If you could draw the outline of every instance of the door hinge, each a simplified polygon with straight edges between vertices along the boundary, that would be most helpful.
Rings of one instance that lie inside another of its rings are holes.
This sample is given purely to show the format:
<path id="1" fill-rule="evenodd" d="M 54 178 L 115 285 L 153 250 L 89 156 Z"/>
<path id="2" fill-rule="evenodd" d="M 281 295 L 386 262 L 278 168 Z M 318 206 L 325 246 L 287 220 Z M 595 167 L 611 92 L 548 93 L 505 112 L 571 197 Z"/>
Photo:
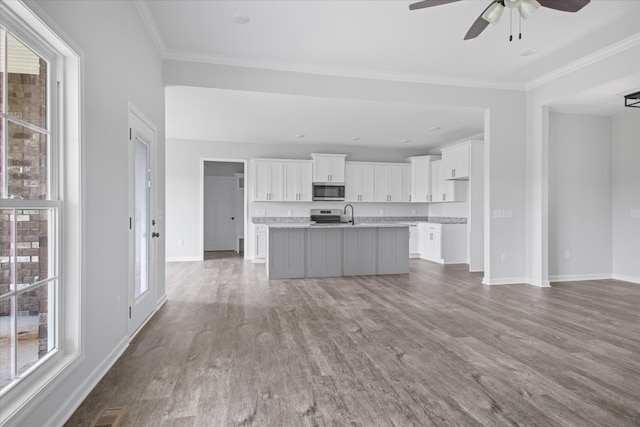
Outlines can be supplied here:
<path id="1" fill-rule="evenodd" d="M 132 227 L 132 217 L 130 217 L 129 220 L 129 228 L 131 231 Z"/>
<path id="2" fill-rule="evenodd" d="M 129 319 L 131 319 L 131 306 L 129 306 Z"/>
<path id="3" fill-rule="evenodd" d="M 132 128 L 130 128 L 129 131 L 130 131 L 129 134 L 129 139 L 131 142 L 132 138 Z"/>

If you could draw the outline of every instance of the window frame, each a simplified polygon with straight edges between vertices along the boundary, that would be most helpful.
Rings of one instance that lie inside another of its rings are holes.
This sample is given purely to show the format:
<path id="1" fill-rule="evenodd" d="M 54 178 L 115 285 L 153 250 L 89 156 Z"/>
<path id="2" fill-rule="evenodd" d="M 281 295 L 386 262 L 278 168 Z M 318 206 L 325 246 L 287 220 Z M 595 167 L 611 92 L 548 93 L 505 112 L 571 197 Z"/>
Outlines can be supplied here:
<path id="1" fill-rule="evenodd" d="M 9 422 L 18 423 L 71 372 L 82 362 L 84 352 L 82 336 L 82 292 L 81 285 L 84 281 L 84 206 L 81 137 L 82 58 L 77 47 L 71 47 L 68 38 L 57 28 L 52 29 L 38 17 L 41 13 L 36 5 L 0 0 L 0 22 L 6 30 L 49 62 L 48 83 L 48 154 L 50 158 L 47 173 L 47 200 L 22 200 L 2 199 L 2 209 L 25 208 L 54 208 L 57 218 L 54 254 L 57 262 L 55 302 L 56 310 L 53 322 L 57 341 L 57 347 L 0 391 L 0 425 Z M 57 413 L 51 417 L 61 416 Z"/>

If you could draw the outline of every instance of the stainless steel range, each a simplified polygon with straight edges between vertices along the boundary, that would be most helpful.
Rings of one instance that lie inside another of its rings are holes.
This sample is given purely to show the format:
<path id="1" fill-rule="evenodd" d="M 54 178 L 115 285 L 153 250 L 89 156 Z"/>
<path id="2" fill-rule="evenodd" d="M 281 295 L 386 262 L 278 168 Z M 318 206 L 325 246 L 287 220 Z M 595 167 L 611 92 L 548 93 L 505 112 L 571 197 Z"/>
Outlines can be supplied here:
<path id="1" fill-rule="evenodd" d="M 339 209 L 310 209 L 310 218 L 312 222 L 319 223 L 327 224 L 334 223 L 340 223 L 343 210 Z"/>

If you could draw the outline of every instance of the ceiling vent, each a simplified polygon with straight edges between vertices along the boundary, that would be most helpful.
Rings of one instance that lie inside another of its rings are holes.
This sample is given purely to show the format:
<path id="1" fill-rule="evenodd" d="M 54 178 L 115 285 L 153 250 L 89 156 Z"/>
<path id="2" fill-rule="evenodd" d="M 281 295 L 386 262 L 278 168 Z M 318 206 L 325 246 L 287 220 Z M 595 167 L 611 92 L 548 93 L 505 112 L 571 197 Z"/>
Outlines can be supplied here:
<path id="1" fill-rule="evenodd" d="M 627 95 L 625 95 L 625 106 L 628 107 L 640 108 L 640 91 Z"/>

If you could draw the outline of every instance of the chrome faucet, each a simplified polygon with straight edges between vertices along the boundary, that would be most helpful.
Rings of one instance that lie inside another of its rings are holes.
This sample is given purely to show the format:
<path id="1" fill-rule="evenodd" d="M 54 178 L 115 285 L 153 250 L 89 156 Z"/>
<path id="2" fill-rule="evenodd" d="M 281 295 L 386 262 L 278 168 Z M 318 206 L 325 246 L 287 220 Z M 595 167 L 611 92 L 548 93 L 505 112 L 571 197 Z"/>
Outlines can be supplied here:
<path id="1" fill-rule="evenodd" d="M 347 204 L 344 208 L 343 214 L 346 214 L 347 212 L 347 207 L 351 207 L 351 221 L 350 221 L 352 225 L 355 225 L 354 218 L 354 209 L 352 205 L 351 204 Z"/>

